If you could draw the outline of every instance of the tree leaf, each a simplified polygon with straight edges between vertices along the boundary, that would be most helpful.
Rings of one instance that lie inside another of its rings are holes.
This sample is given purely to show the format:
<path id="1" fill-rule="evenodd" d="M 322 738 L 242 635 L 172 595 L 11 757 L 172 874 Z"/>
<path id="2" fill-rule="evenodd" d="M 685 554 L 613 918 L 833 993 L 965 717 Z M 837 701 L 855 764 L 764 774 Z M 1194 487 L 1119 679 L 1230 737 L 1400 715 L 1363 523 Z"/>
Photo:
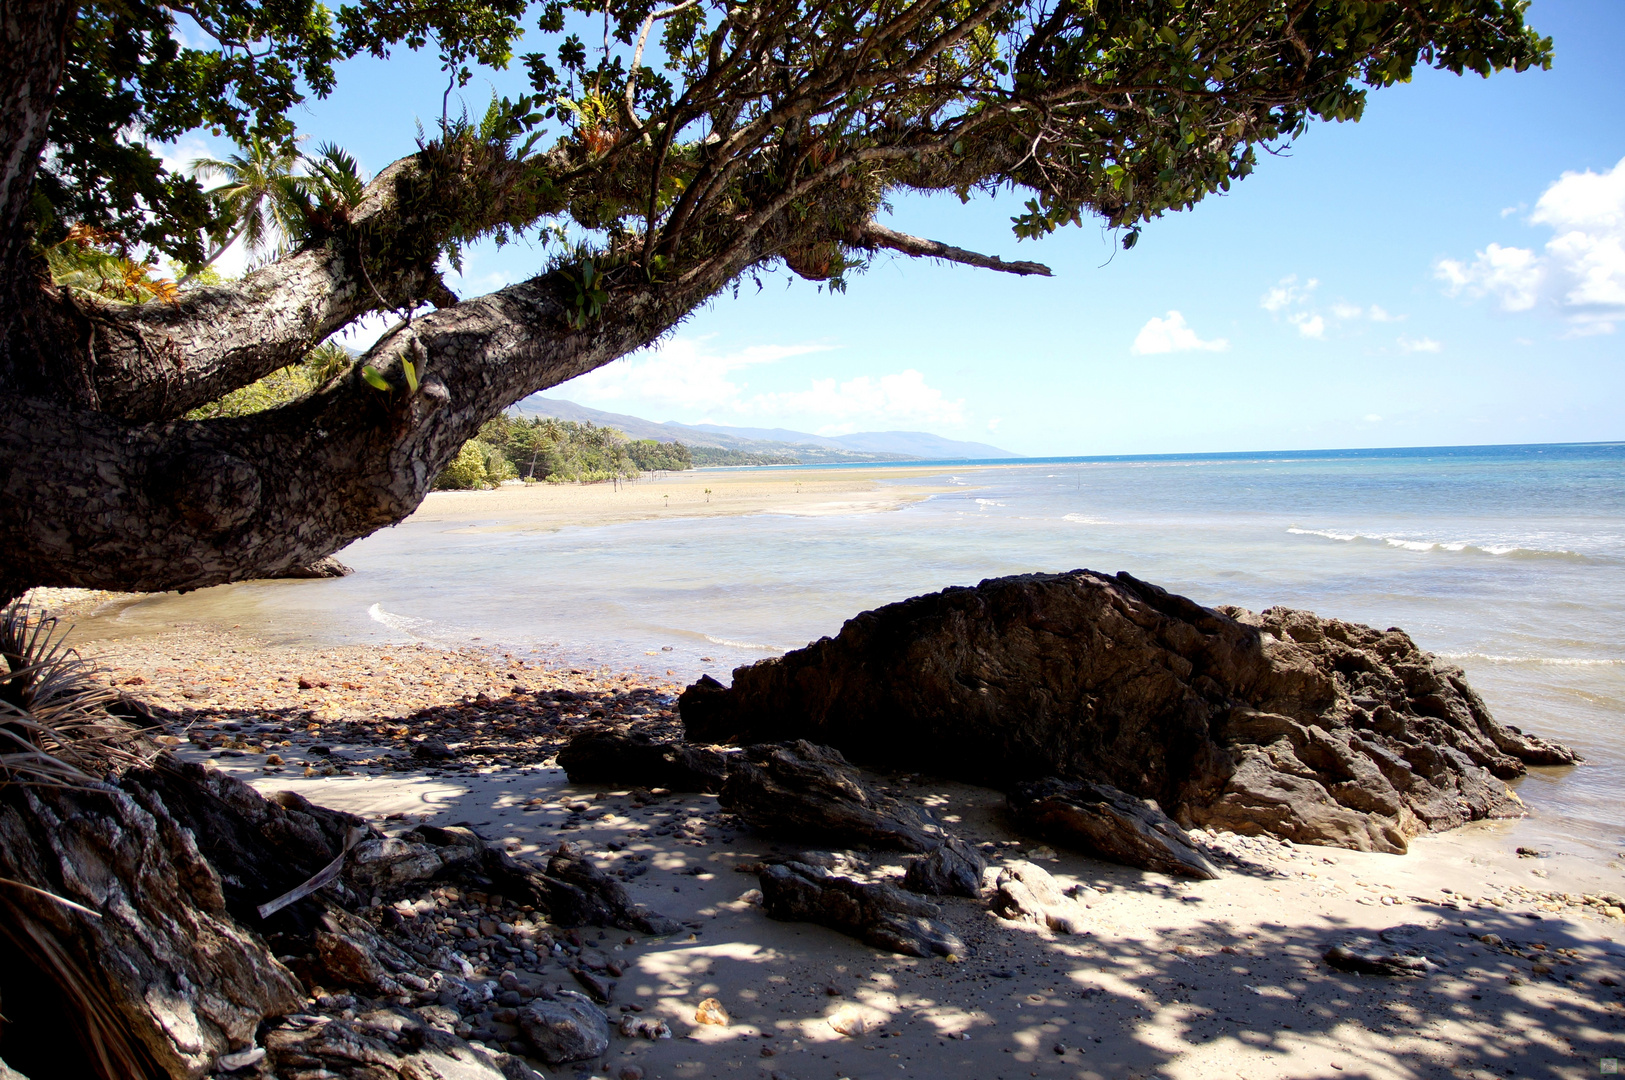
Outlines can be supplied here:
<path id="1" fill-rule="evenodd" d="M 370 365 L 363 365 L 361 372 L 363 377 L 368 384 L 381 391 L 389 392 L 393 389 L 390 384 L 378 370 Z"/>

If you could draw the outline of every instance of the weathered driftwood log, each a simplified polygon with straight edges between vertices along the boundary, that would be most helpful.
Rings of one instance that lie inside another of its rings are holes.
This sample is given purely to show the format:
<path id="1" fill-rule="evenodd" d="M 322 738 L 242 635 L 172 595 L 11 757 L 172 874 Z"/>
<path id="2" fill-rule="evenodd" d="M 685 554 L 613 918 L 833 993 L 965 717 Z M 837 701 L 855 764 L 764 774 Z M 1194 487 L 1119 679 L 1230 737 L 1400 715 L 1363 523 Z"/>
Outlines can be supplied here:
<path id="1" fill-rule="evenodd" d="M 1279 607 L 1257 614 L 1237 608 L 1210 609 L 1124 574 L 1113 578 L 1084 570 L 993 579 L 894 604 L 855 616 L 838 634 L 790 654 L 736 670 L 731 690 L 705 678 L 685 691 L 679 703 L 689 739 L 750 744 L 801 738 L 831 745 L 858 763 L 909 768 L 1000 786 L 1051 775 L 1102 782 L 1159 803 L 1179 822 L 1366 850 L 1404 851 L 1409 836 L 1482 818 L 1519 815 L 1522 805 L 1502 781 L 1524 774 L 1526 766 L 1573 764 L 1575 753 L 1497 722 L 1457 668 L 1439 661 L 1396 628 L 1384 631 Z"/>
<path id="2" fill-rule="evenodd" d="M 730 755 L 712 748 L 678 743 L 657 742 L 648 737 L 620 732 L 595 732 L 576 735 L 558 755 L 558 765 L 564 768 L 572 783 L 610 784 L 653 788 L 662 787 L 673 791 L 715 793 L 720 791 L 727 777 Z"/>
<path id="3" fill-rule="evenodd" d="M 1053 778 L 1017 784 L 1007 797 L 1010 810 L 1017 823 L 1028 830 L 1083 849 L 1111 862 L 1203 880 L 1218 877 L 1217 871 L 1191 841 L 1185 832 L 1152 803 L 1129 795 L 1109 785 Z"/>
<path id="4" fill-rule="evenodd" d="M 1087 924 L 1083 906 L 1065 893 L 1048 872 L 1030 862 L 1018 861 L 1003 866 L 996 879 L 992 905 L 993 912 L 1007 919 L 1034 923 L 1058 933 L 1073 934 L 1085 932 Z"/>
<path id="5" fill-rule="evenodd" d="M 944 833 L 913 809 L 868 787 L 837 750 L 803 741 L 751 747 L 733 765 L 718 802 L 750 826 L 765 832 L 838 845 L 925 852 L 942 845 Z"/>
<path id="6" fill-rule="evenodd" d="M 964 944 L 950 928 L 940 922 L 941 908 L 884 883 L 867 883 L 833 873 L 823 867 L 796 862 L 767 866 L 759 875 L 765 913 L 776 920 L 813 922 L 855 937 L 875 947 L 912 956 L 964 955 Z"/>

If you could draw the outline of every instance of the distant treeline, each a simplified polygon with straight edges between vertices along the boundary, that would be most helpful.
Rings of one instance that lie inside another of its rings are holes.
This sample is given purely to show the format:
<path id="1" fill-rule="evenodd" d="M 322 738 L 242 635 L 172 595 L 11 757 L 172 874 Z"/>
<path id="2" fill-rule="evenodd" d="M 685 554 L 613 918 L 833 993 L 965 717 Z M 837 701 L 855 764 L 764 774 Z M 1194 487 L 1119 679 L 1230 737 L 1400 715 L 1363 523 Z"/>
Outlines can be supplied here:
<path id="1" fill-rule="evenodd" d="M 437 490 L 466 490 L 489 486 L 513 479 L 554 482 L 594 482 L 639 476 L 645 471 L 678 471 L 693 468 L 705 448 L 690 448 L 679 442 L 663 443 L 653 440 L 630 440 L 619 429 L 553 418 L 504 415 L 487 422 L 436 480 Z"/>
<path id="2" fill-rule="evenodd" d="M 695 466 L 704 467 L 731 466 L 784 465 L 800 464 L 802 459 L 792 454 L 758 453 L 728 450 L 716 447 L 694 446 L 686 448 Z"/>

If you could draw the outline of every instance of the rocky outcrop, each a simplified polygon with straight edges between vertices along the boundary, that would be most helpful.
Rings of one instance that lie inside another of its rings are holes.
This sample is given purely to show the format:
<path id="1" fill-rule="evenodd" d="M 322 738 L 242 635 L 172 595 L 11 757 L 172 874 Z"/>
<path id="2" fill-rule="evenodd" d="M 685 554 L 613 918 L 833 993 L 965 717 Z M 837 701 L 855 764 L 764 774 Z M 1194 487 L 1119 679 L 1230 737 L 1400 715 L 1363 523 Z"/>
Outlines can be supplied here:
<path id="1" fill-rule="evenodd" d="M 911 808 L 868 787 L 837 750 L 803 741 L 752 746 L 735 761 L 718 801 L 748 825 L 763 832 L 836 845 L 923 852 L 939 847 L 944 833 Z"/>
<path id="2" fill-rule="evenodd" d="M 853 761 L 1004 785 L 1051 776 L 1100 782 L 1157 802 L 1176 821 L 1366 850 L 1403 851 L 1409 836 L 1482 818 L 1516 816 L 1523 808 L 1502 781 L 1523 774 L 1527 765 L 1574 764 L 1573 752 L 1497 722 L 1457 667 L 1442 663 L 1396 628 L 1384 631 L 1288 609 L 1208 608 L 1122 573 L 1115 578 L 1082 570 L 994 579 L 894 604 L 855 616 L 838 634 L 790 654 L 736 670 L 731 690 L 705 678 L 684 692 L 679 704 L 688 738 L 742 744 L 804 738 L 835 747 Z"/>
<path id="3" fill-rule="evenodd" d="M 1202 880 L 1217 878 L 1217 871 L 1191 841 L 1187 834 L 1152 802 L 1136 798 L 1108 785 L 1051 778 L 1017 784 L 1007 798 L 1013 818 L 1021 827 L 1117 863 Z"/>
<path id="4" fill-rule="evenodd" d="M 916 957 L 965 955 L 964 943 L 940 920 L 941 908 L 887 884 L 865 882 L 833 873 L 824 867 L 797 862 L 770 865 L 759 873 L 763 910 L 771 919 L 817 923 L 857 938 L 878 948 Z"/>
<path id="5" fill-rule="evenodd" d="M 647 736 L 616 732 L 591 731 L 576 735 L 558 755 L 558 763 L 574 784 L 610 784 L 649 788 L 662 787 L 672 791 L 714 793 L 720 792 L 728 774 L 729 755 L 712 748 L 678 743 L 658 742 Z"/>

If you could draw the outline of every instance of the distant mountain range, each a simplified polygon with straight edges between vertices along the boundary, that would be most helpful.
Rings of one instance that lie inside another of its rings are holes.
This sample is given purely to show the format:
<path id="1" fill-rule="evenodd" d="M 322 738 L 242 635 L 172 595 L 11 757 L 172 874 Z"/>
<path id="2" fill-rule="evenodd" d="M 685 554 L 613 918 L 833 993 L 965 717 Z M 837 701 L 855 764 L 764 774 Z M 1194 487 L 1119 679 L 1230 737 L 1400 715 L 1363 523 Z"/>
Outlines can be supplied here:
<path id="1" fill-rule="evenodd" d="M 711 424 L 688 425 L 672 422 L 659 423 L 627 415 L 602 411 L 536 394 L 518 403 L 513 409 L 521 413 L 618 428 L 632 438 L 683 443 L 691 447 L 710 447 L 740 455 L 761 455 L 809 464 L 844 462 L 1013 458 L 1019 455 L 987 444 L 954 440 L 923 432 L 903 431 L 867 432 L 831 437 L 785 429 L 742 428 Z"/>

